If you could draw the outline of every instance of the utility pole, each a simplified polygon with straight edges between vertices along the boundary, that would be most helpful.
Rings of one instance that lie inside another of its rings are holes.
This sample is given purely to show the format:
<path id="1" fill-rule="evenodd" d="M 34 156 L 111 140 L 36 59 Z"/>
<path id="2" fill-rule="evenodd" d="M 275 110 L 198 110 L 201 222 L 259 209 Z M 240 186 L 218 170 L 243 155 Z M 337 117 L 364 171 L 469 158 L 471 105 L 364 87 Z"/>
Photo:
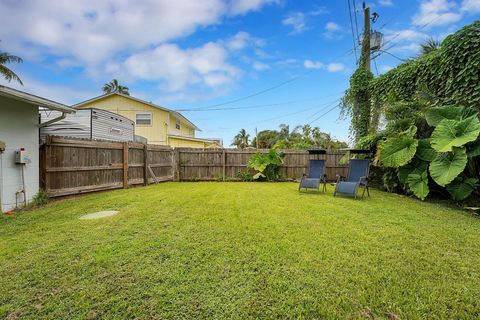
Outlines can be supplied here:
<path id="1" fill-rule="evenodd" d="M 365 5 L 365 2 L 363 2 L 364 20 L 364 29 L 362 47 L 362 51 L 360 65 L 364 67 L 366 70 L 370 71 L 370 51 L 371 53 L 370 44 L 370 8 Z"/>

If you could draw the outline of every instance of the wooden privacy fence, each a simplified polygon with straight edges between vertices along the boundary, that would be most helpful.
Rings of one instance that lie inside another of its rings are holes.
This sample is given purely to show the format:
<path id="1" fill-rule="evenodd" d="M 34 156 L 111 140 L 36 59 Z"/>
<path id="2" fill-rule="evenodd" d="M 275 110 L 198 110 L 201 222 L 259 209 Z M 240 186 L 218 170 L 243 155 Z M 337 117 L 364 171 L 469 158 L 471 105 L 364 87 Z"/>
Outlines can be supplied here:
<path id="1" fill-rule="evenodd" d="M 177 154 L 177 164 L 178 179 L 181 181 L 192 181 L 199 180 L 203 181 L 222 180 L 238 180 L 238 172 L 244 172 L 251 171 L 247 168 L 247 164 L 249 157 L 257 152 L 268 152 L 268 150 L 207 149 L 183 148 L 178 148 L 174 150 Z M 309 155 L 307 151 L 291 150 L 284 150 L 285 155 L 284 162 L 280 168 L 280 174 L 287 179 L 297 179 L 307 172 L 309 163 L 309 159 L 326 159 L 326 172 L 328 179 L 334 180 L 337 174 L 345 176 L 347 172 L 347 166 L 339 164 L 342 157 L 345 153 L 335 152 L 329 153 L 325 155 Z"/>
<path id="2" fill-rule="evenodd" d="M 238 180 L 238 173 L 251 171 L 247 167 L 248 160 L 257 150 L 211 149 L 177 148 L 173 149 L 167 146 L 149 145 L 127 142 L 94 141 L 53 136 L 49 136 L 42 145 L 40 151 L 40 165 L 41 185 L 51 197 L 60 196 L 127 187 L 135 185 L 144 185 L 166 181 L 207 181 Z M 288 179 L 299 179 L 308 169 L 309 158 L 316 157 L 326 160 L 328 179 L 333 180 L 337 174 L 345 176 L 347 172 L 346 166 L 338 164 L 340 159 L 345 153 L 336 152 L 320 155 L 311 156 L 305 151 L 298 151 L 286 150 L 284 162 L 280 169 L 281 175 Z M 262 153 L 268 150 L 258 150 Z"/>
<path id="3" fill-rule="evenodd" d="M 154 182 L 169 181 L 173 180 L 173 153 L 170 147 L 127 142 L 94 141 L 53 136 L 49 136 L 41 146 L 40 153 L 40 175 L 41 185 L 51 197 L 119 188 L 126 188 L 131 185 L 147 184 Z"/>

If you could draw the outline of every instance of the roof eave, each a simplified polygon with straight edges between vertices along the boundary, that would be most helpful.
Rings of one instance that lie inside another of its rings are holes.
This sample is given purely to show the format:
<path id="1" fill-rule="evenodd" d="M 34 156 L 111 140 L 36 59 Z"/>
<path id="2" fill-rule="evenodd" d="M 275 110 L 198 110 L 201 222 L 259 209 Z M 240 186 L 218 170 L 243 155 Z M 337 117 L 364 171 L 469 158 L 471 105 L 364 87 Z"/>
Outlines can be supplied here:
<path id="1" fill-rule="evenodd" d="M 67 113 L 75 113 L 74 109 L 66 105 L 47 99 L 31 94 L 11 88 L 0 85 L 0 95 L 31 104 L 36 105 L 36 106 Z"/>
<path id="2" fill-rule="evenodd" d="M 150 102 L 127 95 L 117 92 L 111 92 L 113 93 L 104 94 L 90 99 L 73 105 L 73 108 L 77 108 L 88 103 L 99 100 L 100 99 L 106 98 L 113 95 L 118 95 L 138 102 L 143 103 L 155 108 L 174 114 L 180 117 L 197 131 L 203 131 L 199 128 L 179 112 L 154 104 Z"/>

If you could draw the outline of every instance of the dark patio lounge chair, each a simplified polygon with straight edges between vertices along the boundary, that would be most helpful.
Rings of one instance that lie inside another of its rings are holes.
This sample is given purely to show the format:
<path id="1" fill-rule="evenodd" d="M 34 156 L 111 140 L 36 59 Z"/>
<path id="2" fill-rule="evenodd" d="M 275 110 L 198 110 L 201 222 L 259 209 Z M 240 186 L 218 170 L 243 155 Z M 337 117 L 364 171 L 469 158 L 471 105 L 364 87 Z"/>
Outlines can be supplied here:
<path id="1" fill-rule="evenodd" d="M 362 200 L 366 191 L 369 197 L 368 179 L 370 163 L 369 159 L 351 159 L 349 163 L 348 174 L 346 180 L 341 180 L 341 176 L 337 176 L 337 182 L 335 187 L 334 196 L 337 194 L 342 194 L 354 196 L 356 199 L 357 195 L 357 191 L 359 187 L 363 187 Z"/>
<path id="2" fill-rule="evenodd" d="M 320 184 L 323 184 L 322 192 L 326 192 L 326 176 L 325 172 L 326 164 L 326 160 L 310 160 L 308 177 L 306 174 L 303 174 L 299 187 L 299 191 L 304 188 L 306 192 L 309 189 L 316 189 L 320 192 Z"/>

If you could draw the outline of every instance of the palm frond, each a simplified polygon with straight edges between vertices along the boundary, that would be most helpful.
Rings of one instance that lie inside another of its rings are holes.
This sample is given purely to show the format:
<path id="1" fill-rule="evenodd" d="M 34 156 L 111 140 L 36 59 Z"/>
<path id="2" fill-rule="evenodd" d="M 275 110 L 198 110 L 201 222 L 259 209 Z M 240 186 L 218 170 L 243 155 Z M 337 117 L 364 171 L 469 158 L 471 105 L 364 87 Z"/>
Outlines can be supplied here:
<path id="1" fill-rule="evenodd" d="M 11 70 L 5 66 L 1 64 L 0 65 L 0 75 L 3 76 L 6 81 L 11 82 L 13 79 L 22 85 L 23 85 L 23 83 L 16 73 Z"/>
<path id="2" fill-rule="evenodd" d="M 428 38 L 424 43 L 420 45 L 421 47 L 421 54 L 424 55 L 434 51 L 440 48 L 441 44 L 439 40 L 432 38 Z"/>
<path id="3" fill-rule="evenodd" d="M 0 64 L 13 63 L 22 63 L 23 61 L 23 59 L 19 57 L 14 55 L 10 55 L 9 53 L 5 52 L 0 52 Z"/>

